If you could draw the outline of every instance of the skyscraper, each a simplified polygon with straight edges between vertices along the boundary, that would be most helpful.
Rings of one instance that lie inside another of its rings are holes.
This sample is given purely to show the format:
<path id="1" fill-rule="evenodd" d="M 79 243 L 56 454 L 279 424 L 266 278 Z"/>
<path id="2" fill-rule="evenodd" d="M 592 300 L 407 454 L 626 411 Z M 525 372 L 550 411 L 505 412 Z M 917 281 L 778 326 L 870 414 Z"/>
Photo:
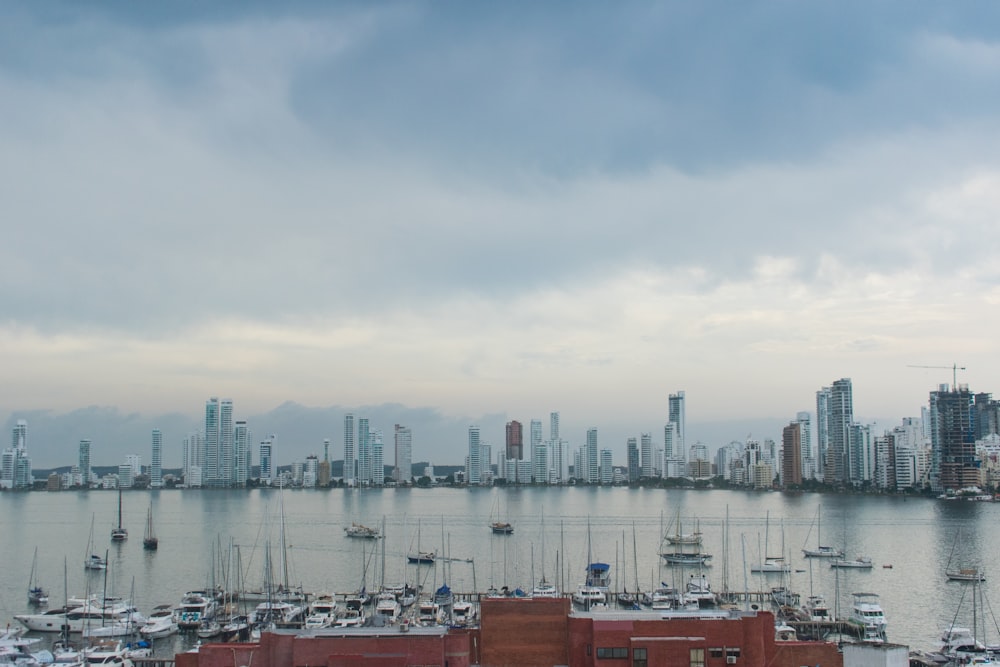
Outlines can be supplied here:
<path id="1" fill-rule="evenodd" d="M 250 477 L 249 456 L 251 449 L 251 433 L 245 420 L 237 420 L 234 427 L 233 448 L 234 452 L 233 457 L 233 471 L 231 481 L 231 485 L 237 487 L 242 487 L 246 485 L 246 480 Z"/>
<path id="2" fill-rule="evenodd" d="M 221 443 L 219 398 L 213 397 L 206 402 L 205 416 L 204 465 L 202 472 L 202 483 L 208 486 L 216 486 L 220 476 L 220 453 Z"/>
<path id="3" fill-rule="evenodd" d="M 273 439 L 265 439 L 260 442 L 259 449 L 259 474 L 261 482 L 269 486 L 273 478 L 272 455 Z"/>
<path id="4" fill-rule="evenodd" d="M 370 485 L 372 481 L 372 460 L 371 437 L 368 418 L 359 418 L 358 423 L 357 472 L 359 485 Z"/>
<path id="5" fill-rule="evenodd" d="M 815 475 L 815 464 L 811 444 L 811 416 L 809 412 L 805 411 L 799 411 L 796 416 L 796 421 L 800 427 L 800 439 L 801 447 L 800 451 L 801 467 L 801 475 L 803 480 L 813 479 Z"/>
<path id="6" fill-rule="evenodd" d="M 412 475 L 412 436 L 411 429 L 396 423 L 395 428 L 395 463 L 394 478 L 396 482 L 400 484 L 410 482 Z"/>
<path id="7" fill-rule="evenodd" d="M 150 487 L 159 489 L 162 485 L 162 433 L 158 428 L 152 431 L 150 478 Z"/>
<path id="8" fill-rule="evenodd" d="M 555 441 L 560 440 L 560 431 L 559 427 L 560 421 L 560 414 L 557 410 L 550 413 L 550 440 Z"/>
<path id="9" fill-rule="evenodd" d="M 17 421 L 15 426 L 12 430 L 12 444 L 11 448 L 4 450 L 0 462 L 0 488 L 26 489 L 32 487 L 33 483 L 31 460 L 27 453 L 27 422 L 22 419 Z"/>
<path id="10" fill-rule="evenodd" d="M 540 468 L 539 464 L 541 457 L 539 449 L 542 445 L 542 421 L 534 419 L 530 423 L 530 443 L 532 464 L 534 481 L 539 482 L 547 481 L 547 475 L 545 470 Z"/>
<path id="11" fill-rule="evenodd" d="M 506 459 L 523 460 L 524 456 L 523 447 L 523 426 L 519 421 L 513 420 L 506 424 Z"/>
<path id="12" fill-rule="evenodd" d="M 831 484 L 843 484 L 851 482 L 849 457 L 851 452 L 850 440 L 853 414 L 852 384 L 850 378 L 843 378 L 834 382 L 830 388 L 827 408 L 826 431 L 828 443 L 824 468 L 824 482 Z M 818 412 L 820 406 L 818 394 Z M 858 484 L 861 480 L 855 480 Z"/>
<path id="13" fill-rule="evenodd" d="M 601 484 L 608 485 L 612 484 L 614 480 L 613 462 L 612 451 L 609 449 L 603 449 L 600 453 L 599 475 Z"/>
<path id="14" fill-rule="evenodd" d="M 802 482 L 802 472 L 801 454 L 802 450 L 801 439 L 801 422 L 795 421 L 784 427 L 782 434 L 782 471 L 781 480 L 784 487 L 800 486 Z"/>
<path id="15" fill-rule="evenodd" d="M 220 444 L 219 481 L 219 486 L 234 486 L 236 474 L 236 461 L 234 439 L 233 404 L 232 399 L 224 399 L 220 402 L 219 421 L 220 434 L 219 439 Z"/>
<path id="16" fill-rule="evenodd" d="M 78 452 L 78 466 L 81 477 L 81 484 L 84 488 L 89 487 L 91 479 L 91 439 L 81 439 L 79 443 Z"/>
<path id="17" fill-rule="evenodd" d="M 468 431 L 468 463 L 466 473 L 467 485 L 479 485 L 481 481 L 481 471 L 480 460 L 481 454 L 480 431 L 479 426 L 471 425 Z"/>
<path id="18" fill-rule="evenodd" d="M 669 422 L 676 425 L 676 440 L 674 443 L 673 456 L 680 458 L 686 457 L 685 435 L 685 391 L 679 391 L 675 394 L 670 394 L 669 399 Z"/>
<path id="19" fill-rule="evenodd" d="M 12 430 L 12 448 L 16 450 L 22 451 L 26 450 L 27 438 L 27 420 L 19 419 Z"/>
<path id="20" fill-rule="evenodd" d="M 349 485 L 354 483 L 356 479 L 356 458 L 354 420 L 354 416 L 351 412 L 345 416 L 344 427 L 344 446 L 343 469 L 342 475 L 345 482 Z"/>
<path id="21" fill-rule="evenodd" d="M 975 446 L 976 427 L 975 423 L 974 398 L 965 384 L 949 389 L 949 385 L 940 385 L 939 389 L 930 393 L 931 438 L 932 449 L 931 476 L 932 489 L 938 493 L 958 490 L 979 485 L 979 474 Z"/>
<path id="22" fill-rule="evenodd" d="M 647 433 L 642 433 L 640 439 L 640 455 L 641 477 L 649 479 L 654 477 L 654 471 L 653 448 L 651 434 Z"/>
<path id="23" fill-rule="evenodd" d="M 628 477 L 630 483 L 634 483 L 638 481 L 640 477 L 640 458 L 637 440 L 635 437 L 629 437 L 626 444 L 627 450 Z"/>
<path id="24" fill-rule="evenodd" d="M 826 463 L 829 447 L 829 432 L 828 428 L 829 422 L 831 391 L 831 387 L 822 387 L 816 394 L 816 426 L 817 440 L 816 467 L 815 474 L 816 478 L 821 480 L 825 479 Z"/>
<path id="25" fill-rule="evenodd" d="M 599 480 L 598 432 L 596 427 L 592 427 L 586 431 L 586 441 L 583 464 L 585 467 L 585 474 L 584 478 L 588 484 L 597 484 Z"/>
<path id="26" fill-rule="evenodd" d="M 385 483 L 384 450 L 383 432 L 379 428 L 370 433 L 370 483 L 374 486 L 383 487 Z"/>

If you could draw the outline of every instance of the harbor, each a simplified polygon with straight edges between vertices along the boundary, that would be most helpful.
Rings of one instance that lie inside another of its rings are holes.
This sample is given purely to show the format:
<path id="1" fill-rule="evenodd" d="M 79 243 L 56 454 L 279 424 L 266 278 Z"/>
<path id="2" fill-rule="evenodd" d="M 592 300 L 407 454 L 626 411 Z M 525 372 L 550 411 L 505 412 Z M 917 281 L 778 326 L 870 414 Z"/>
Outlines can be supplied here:
<path id="1" fill-rule="evenodd" d="M 109 532 L 119 524 L 116 492 L 1 494 L 3 529 L 17 552 L 0 575 L 3 623 L 13 628 L 28 610 L 26 594 L 31 576 L 50 594 L 49 608 L 59 608 L 65 596 L 104 595 L 129 599 L 146 620 L 162 607 L 172 618 L 188 593 L 220 590 L 215 606 L 229 610 L 227 619 L 269 612 L 275 628 L 305 630 L 322 597 L 334 602 L 327 627 L 351 625 L 348 612 L 362 591 L 372 600 L 355 606 L 357 623 L 377 627 L 441 624 L 445 627 L 476 627 L 480 606 L 489 599 L 531 599 L 544 578 L 555 596 L 571 598 L 584 583 L 588 563 L 606 563 L 608 611 L 645 614 L 657 610 L 640 598 L 661 590 L 681 595 L 662 604 L 680 614 L 691 602 L 689 584 L 704 581 L 712 593 L 694 606 L 744 612 L 769 611 L 801 637 L 857 639 L 865 636 L 850 620 L 856 592 L 875 593 L 886 617 L 885 640 L 931 651 L 962 608 L 970 612 L 971 583 L 948 580 L 946 570 L 955 568 L 955 534 L 961 526 L 963 556 L 971 563 L 989 563 L 982 556 L 997 548 L 990 526 L 997 508 L 993 503 L 943 503 L 933 499 L 707 491 L 569 488 L 478 489 L 279 491 L 128 492 L 123 495 L 122 524 L 131 530 L 128 540 L 112 541 Z M 671 565 L 662 558 L 677 530 L 670 523 L 678 515 L 702 536 L 701 550 L 714 556 L 702 565 Z M 876 564 L 870 569 L 832 567 L 833 558 L 804 556 L 816 547 L 815 517 L 822 505 L 824 542 L 846 548 L 846 561 L 867 556 Z M 152 640 L 155 659 L 167 659 L 201 641 L 219 641 L 190 630 Z M 768 552 L 786 553 L 788 571 L 750 573 Z M 84 570 L 83 563 L 94 517 L 93 549 L 108 560 L 105 570 Z M 827 604 L 828 621 L 801 617 L 804 603 L 821 595 Z M 495 533 L 491 527 L 491 511 L 500 495 L 512 533 Z M 144 550 L 141 536 L 152 505 L 159 549 Z M 432 563 L 411 563 L 406 556 L 416 551 L 437 553 Z M 347 529 L 357 525 L 379 532 L 378 537 L 351 537 Z M 380 614 L 378 591 L 393 591 L 398 609 L 386 598 Z M 995 581 L 987 575 L 978 587 L 989 599 Z M 776 591 L 799 597 L 796 605 L 775 601 Z M 427 608 L 443 587 L 452 601 Z M 915 535 L 921 535 L 921 548 L 903 548 Z M 600 608 L 575 606 L 578 611 L 600 613 Z M 632 595 L 633 603 L 618 603 L 621 594 Z M 408 586 L 412 600 L 401 604 Z"/>

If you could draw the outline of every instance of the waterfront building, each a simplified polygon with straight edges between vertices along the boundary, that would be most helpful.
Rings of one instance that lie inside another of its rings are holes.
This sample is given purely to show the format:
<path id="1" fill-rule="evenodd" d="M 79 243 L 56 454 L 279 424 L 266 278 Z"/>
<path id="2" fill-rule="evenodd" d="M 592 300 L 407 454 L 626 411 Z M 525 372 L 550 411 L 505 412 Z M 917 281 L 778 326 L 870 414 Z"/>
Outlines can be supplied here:
<path id="1" fill-rule="evenodd" d="M 802 437 L 801 421 L 794 421 L 782 429 L 782 467 L 781 482 L 784 487 L 800 486 L 802 482 L 802 465 L 801 461 L 802 447 L 801 441 Z"/>
<path id="2" fill-rule="evenodd" d="M 710 478 L 712 475 L 711 462 L 704 459 L 692 459 L 687 463 L 688 471 L 688 477 L 695 479 L 703 479 Z"/>
<path id="3" fill-rule="evenodd" d="M 648 479 L 654 477 L 653 445 L 650 433 L 642 433 L 640 437 L 640 447 L 639 445 L 641 471 L 640 472 L 641 477 Z"/>
<path id="4" fill-rule="evenodd" d="M 556 411 L 550 413 L 550 436 L 548 444 L 548 451 L 550 463 L 551 481 L 558 483 L 563 483 L 569 480 L 569 457 L 568 453 L 569 443 L 560 437 L 560 413 Z"/>
<path id="5" fill-rule="evenodd" d="M 412 433 L 410 428 L 399 424 L 395 424 L 394 429 L 395 463 L 393 477 L 397 484 L 401 484 L 410 483 L 412 476 Z"/>
<path id="6" fill-rule="evenodd" d="M 84 487 L 89 487 L 92 480 L 91 463 L 91 449 L 92 441 L 89 439 L 81 439 L 78 446 L 78 465 L 80 477 L 80 485 Z"/>
<path id="7" fill-rule="evenodd" d="M 263 439 L 259 445 L 259 479 L 262 484 L 269 485 L 272 483 L 274 473 L 272 461 L 273 445 L 273 439 Z"/>
<path id="8" fill-rule="evenodd" d="M 30 489 L 33 485 L 33 478 L 31 460 L 27 453 L 27 421 L 19 418 L 12 430 L 11 447 L 4 450 L 0 456 L 0 488 L 13 489 Z"/>
<path id="9" fill-rule="evenodd" d="M 252 436 L 245 420 L 237 420 L 234 427 L 233 446 L 234 453 L 233 458 L 233 468 L 230 485 L 236 487 L 244 487 L 250 476 L 251 462 L 251 448 Z"/>
<path id="10" fill-rule="evenodd" d="M 513 420 L 506 423 L 506 458 L 521 460 L 524 458 L 523 444 L 523 426 L 519 421 Z"/>
<path id="11" fill-rule="evenodd" d="M 989 393 L 977 393 L 974 397 L 974 411 L 975 437 L 977 441 L 982 440 L 991 435 L 1000 434 L 1000 401 L 994 400 Z"/>
<path id="12" fill-rule="evenodd" d="M 584 465 L 586 469 L 585 480 L 591 484 L 597 484 L 599 480 L 598 432 L 596 427 L 589 428 L 586 434 L 585 457 Z"/>
<path id="13" fill-rule="evenodd" d="M 873 480 L 875 456 L 870 427 L 855 422 L 850 425 L 850 436 L 848 440 L 849 446 L 850 482 L 857 487 Z"/>
<path id="14" fill-rule="evenodd" d="M 152 433 L 150 475 L 150 488 L 160 488 L 162 485 L 162 432 L 158 429 L 153 429 Z"/>
<path id="15" fill-rule="evenodd" d="M 358 484 L 362 486 L 371 485 L 372 477 L 372 449 L 371 434 L 368 418 L 358 418 L 357 446 L 357 476 Z"/>
<path id="16" fill-rule="evenodd" d="M 550 464 L 547 444 L 539 444 L 535 449 L 534 456 L 532 462 L 532 477 L 528 481 L 532 479 L 537 483 L 548 483 L 550 480 Z"/>
<path id="17" fill-rule="evenodd" d="M 190 465 L 185 475 L 184 482 L 186 487 L 191 488 L 201 488 L 203 485 L 203 480 L 202 467 L 198 465 Z"/>
<path id="18" fill-rule="evenodd" d="M 383 432 L 381 429 L 377 429 L 371 432 L 370 440 L 371 454 L 371 464 L 370 483 L 374 486 L 381 487 L 385 485 L 384 449 Z"/>
<path id="19" fill-rule="evenodd" d="M 817 395 L 817 420 L 818 434 L 826 440 L 825 459 L 823 463 L 824 481 L 829 484 L 845 484 L 851 482 L 851 469 L 849 457 L 851 452 L 851 426 L 854 422 L 853 417 L 853 407 L 852 384 L 850 378 L 841 378 L 833 383 L 830 388 L 824 387 Z"/>
<path id="20" fill-rule="evenodd" d="M 676 439 L 673 444 L 672 455 L 678 457 L 684 457 L 686 452 L 685 439 L 685 391 L 679 391 L 675 394 L 670 394 L 668 401 L 668 422 L 676 425 L 675 433 Z"/>
<path id="21" fill-rule="evenodd" d="M 481 484 L 481 471 L 480 460 L 481 454 L 480 427 L 473 425 L 468 428 L 468 450 L 466 472 L 466 476 L 467 484 L 471 486 Z"/>
<path id="22" fill-rule="evenodd" d="M 539 449 L 542 444 L 543 434 L 541 421 L 533 418 L 530 422 L 530 429 L 529 434 L 530 442 L 531 458 L 534 464 L 533 469 L 533 481 L 538 482 L 543 482 L 547 480 L 547 473 L 543 470 L 539 470 L 537 463 L 540 456 Z"/>
<path id="23" fill-rule="evenodd" d="M 609 449 L 602 449 L 600 452 L 600 470 L 599 474 L 600 478 L 600 483 L 603 485 L 611 485 L 614 481 L 614 473 L 612 451 Z"/>
<path id="24" fill-rule="evenodd" d="M 355 433 L 354 415 L 349 413 L 345 416 L 344 425 L 344 442 L 343 469 L 342 476 L 346 485 L 354 485 L 356 482 L 356 462 Z"/>
<path id="25" fill-rule="evenodd" d="M 198 467 L 200 472 L 203 468 L 204 456 L 204 439 L 200 433 L 192 433 L 183 439 L 182 444 L 182 470 L 186 485 L 191 486 L 188 480 L 192 467 Z M 202 477 L 199 471 L 199 479 Z"/>
<path id="26" fill-rule="evenodd" d="M 817 442 L 816 465 L 816 479 L 825 480 L 827 454 L 829 447 L 829 434 L 828 429 L 831 391 L 831 387 L 822 387 L 816 394 L 816 426 Z"/>
<path id="27" fill-rule="evenodd" d="M 883 435 L 874 437 L 874 473 L 873 478 L 876 488 L 889 491 L 897 490 L 895 439 L 891 433 L 887 432 Z"/>
<path id="28" fill-rule="evenodd" d="M 221 401 L 216 397 L 212 397 L 206 402 L 205 417 L 205 424 L 204 459 L 201 463 L 203 470 L 203 485 L 211 487 L 221 487 L 228 486 L 231 482 L 232 448 L 232 400 L 226 399 Z"/>
<path id="29" fill-rule="evenodd" d="M 131 463 L 127 462 L 118 466 L 117 485 L 118 488 L 131 488 L 134 483 L 134 469 Z"/>
<path id="30" fill-rule="evenodd" d="M 961 384 L 951 390 L 947 384 L 942 384 L 938 390 L 930 393 L 931 435 L 932 452 L 931 485 L 934 492 L 941 493 L 977 486 L 979 479 L 975 448 L 974 399 L 967 385 Z"/>
<path id="31" fill-rule="evenodd" d="M 302 470 L 302 486 L 305 488 L 313 488 L 317 486 L 319 470 L 319 458 L 315 455 L 308 455 Z"/>
<path id="32" fill-rule="evenodd" d="M 628 479 L 629 483 L 634 483 L 638 481 L 640 477 L 640 456 L 636 437 L 629 437 L 626 442 Z"/>
<path id="33" fill-rule="evenodd" d="M 814 479 L 816 475 L 816 466 L 811 442 L 811 416 L 809 412 L 805 411 L 801 411 L 797 413 L 795 421 L 799 424 L 800 436 L 800 446 L 801 476 L 802 480 Z"/>

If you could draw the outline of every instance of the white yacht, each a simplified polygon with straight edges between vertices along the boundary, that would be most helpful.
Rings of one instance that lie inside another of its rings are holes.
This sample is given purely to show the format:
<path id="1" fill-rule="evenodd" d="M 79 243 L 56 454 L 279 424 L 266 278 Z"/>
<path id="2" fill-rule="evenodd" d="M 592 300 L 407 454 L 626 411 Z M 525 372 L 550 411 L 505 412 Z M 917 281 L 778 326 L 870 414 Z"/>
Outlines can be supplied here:
<path id="1" fill-rule="evenodd" d="M 171 635 L 177 633 L 179 629 L 170 605 L 158 605 L 153 611 L 147 619 L 145 624 L 140 627 L 139 631 L 142 636 L 151 639 L 163 638 Z"/>
<path id="2" fill-rule="evenodd" d="M 879 596 L 874 593 L 857 592 L 853 594 L 854 599 L 851 614 L 847 621 L 862 628 L 862 637 L 865 641 L 884 642 L 886 637 L 885 632 L 887 624 L 884 612 L 879 603 Z"/>
<path id="3" fill-rule="evenodd" d="M 288 602 L 261 602 L 255 609 L 250 618 L 251 624 L 263 626 L 279 626 L 293 624 L 301 620 L 304 611 L 302 607 Z"/>
<path id="4" fill-rule="evenodd" d="M 52 610 L 39 614 L 16 615 L 15 619 L 24 625 L 28 630 L 38 632 L 60 632 L 65 624 L 71 633 L 81 633 L 87 628 L 95 628 L 112 625 L 118 622 L 131 623 L 133 629 L 145 623 L 145 619 L 129 602 L 114 598 L 108 598 L 103 602 L 92 599 L 77 607 Z"/>
<path id="5" fill-rule="evenodd" d="M 477 616 L 475 604 L 467 600 L 458 600 L 454 602 L 452 610 L 452 619 L 453 625 L 463 627 L 476 624 Z"/>
<path id="6" fill-rule="evenodd" d="M 440 606 L 432 600 L 425 599 L 418 602 L 418 609 L 417 622 L 421 625 L 425 626 L 436 625 L 443 622 L 442 614 Z"/>
<path id="7" fill-rule="evenodd" d="M 348 598 L 345 603 L 345 609 L 338 617 L 335 623 L 336 627 L 355 627 L 364 625 L 366 621 L 366 616 L 364 611 L 364 607 L 360 598 Z"/>
<path id="8" fill-rule="evenodd" d="M 712 591 L 710 583 L 706 574 L 691 574 L 687 586 L 687 595 L 698 601 L 699 607 L 708 607 L 715 606 L 718 602 L 718 596 Z"/>
<path id="9" fill-rule="evenodd" d="M 310 604 L 309 609 L 304 625 L 305 629 L 318 629 L 330 627 L 336 622 L 338 606 L 332 595 L 321 595 Z"/>
<path id="10" fill-rule="evenodd" d="M 395 623 L 398 619 L 402 608 L 394 593 L 387 591 L 378 594 L 376 598 L 375 615 L 390 624 Z"/>
<path id="11" fill-rule="evenodd" d="M 108 641 L 97 643 L 83 650 L 84 664 L 89 666 L 96 665 L 102 665 L 108 667 L 133 667 L 133 663 L 127 654 L 127 650 L 121 641 Z"/>
<path id="12" fill-rule="evenodd" d="M 174 610 L 174 617 L 180 630 L 197 630 L 203 622 L 214 618 L 217 611 L 217 603 L 212 595 L 204 591 L 191 591 L 184 594 L 180 603 Z"/>
<path id="13" fill-rule="evenodd" d="M 780 557 L 769 557 L 764 559 L 763 563 L 753 565 L 750 569 L 754 573 L 788 573 L 792 570 L 790 564 L 786 562 L 784 558 Z"/>
<path id="14" fill-rule="evenodd" d="M 812 622 L 826 622 L 831 620 L 830 610 L 825 599 L 822 595 L 813 595 L 808 597 L 802 608 L 808 620 Z"/>
<path id="15" fill-rule="evenodd" d="M 845 559 L 839 558 L 831 560 L 830 563 L 831 567 L 836 568 L 872 569 L 873 563 L 871 558 L 866 556 L 859 556 L 854 559 Z"/>

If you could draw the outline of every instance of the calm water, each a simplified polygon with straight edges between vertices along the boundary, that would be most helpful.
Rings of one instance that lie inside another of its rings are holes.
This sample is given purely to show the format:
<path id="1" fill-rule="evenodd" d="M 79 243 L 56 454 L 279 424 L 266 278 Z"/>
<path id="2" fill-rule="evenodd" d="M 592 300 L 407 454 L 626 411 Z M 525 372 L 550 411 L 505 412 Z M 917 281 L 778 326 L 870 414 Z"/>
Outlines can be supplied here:
<path id="1" fill-rule="evenodd" d="M 889 640 L 928 649 L 957 613 L 965 626 L 971 623 L 971 602 L 963 584 L 947 581 L 943 573 L 960 528 L 965 563 L 987 566 L 986 598 L 999 600 L 1000 572 L 991 571 L 992 554 L 1000 553 L 1000 504 L 858 496 L 572 487 L 515 489 L 287 490 L 282 493 L 290 581 L 312 592 L 358 590 L 364 577 L 370 590 L 382 579 L 381 541 L 373 558 L 371 542 L 344 537 L 343 527 L 354 521 L 377 527 L 385 520 L 385 579 L 389 584 L 417 578 L 415 566 L 404 567 L 406 551 L 420 547 L 450 552 L 453 563 L 418 570 L 426 590 L 445 579 L 456 592 L 484 591 L 490 584 L 527 588 L 542 575 L 572 591 L 580 582 L 588 556 L 588 529 L 592 559 L 611 563 L 614 580 L 648 590 L 654 582 L 683 583 L 684 572 L 661 565 L 658 553 L 662 526 L 680 513 L 686 533 L 697 519 L 713 562 L 707 571 L 715 589 L 758 590 L 781 584 L 781 576 L 744 574 L 763 548 L 771 555 L 792 553 L 791 588 L 807 596 L 811 589 L 827 596 L 832 608 L 838 588 L 842 615 L 848 614 L 852 591 L 878 592 L 889 621 Z M 95 553 L 109 552 L 108 592 L 127 596 L 133 588 L 138 607 L 147 614 L 155 604 L 176 603 L 183 592 L 210 584 L 212 551 L 230 554 L 229 543 L 236 544 L 248 587 L 262 584 L 264 544 L 270 539 L 274 561 L 279 559 L 279 492 L 275 490 L 223 491 L 125 492 L 123 517 L 131 538 L 123 544 L 111 544 L 108 534 L 117 514 L 117 494 L 112 492 L 0 494 L 0 623 L 16 624 L 12 615 L 26 611 L 25 597 L 34 548 L 38 548 L 38 576 L 56 604 L 64 597 L 63 562 L 68 561 L 68 594 L 102 591 L 105 575 L 84 571 L 82 564 L 94 518 Z M 801 547 L 816 544 L 815 515 L 821 504 L 823 543 L 846 547 L 848 557 L 871 555 L 876 565 L 869 571 L 840 570 L 839 580 L 824 559 L 802 559 Z M 146 553 L 141 546 L 146 510 L 151 502 L 160 549 Z M 500 516 L 516 526 L 512 536 L 492 536 L 487 525 L 498 506 Z M 722 553 L 727 512 L 729 553 Z"/>

